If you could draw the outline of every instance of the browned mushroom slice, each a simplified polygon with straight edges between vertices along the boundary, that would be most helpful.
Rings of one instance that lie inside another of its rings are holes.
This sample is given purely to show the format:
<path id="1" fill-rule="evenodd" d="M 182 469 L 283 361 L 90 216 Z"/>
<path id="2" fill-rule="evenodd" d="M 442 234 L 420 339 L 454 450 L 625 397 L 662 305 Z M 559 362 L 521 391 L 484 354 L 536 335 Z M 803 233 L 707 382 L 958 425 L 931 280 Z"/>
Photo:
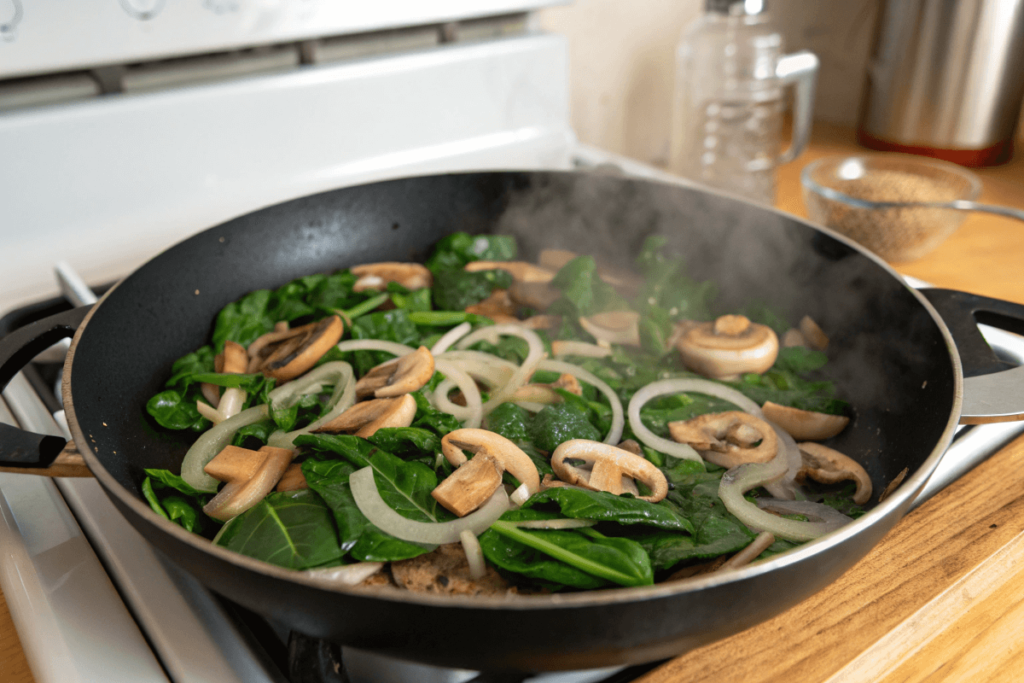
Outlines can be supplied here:
<path id="1" fill-rule="evenodd" d="M 487 298 L 480 302 L 466 307 L 465 312 L 490 317 L 495 315 L 508 316 L 515 316 L 517 308 L 515 303 L 511 299 L 507 290 L 501 289 L 494 290 Z"/>
<path id="2" fill-rule="evenodd" d="M 517 304 L 541 311 L 545 310 L 552 304 L 561 297 L 561 292 L 557 289 L 544 282 L 523 282 L 515 281 L 507 290 L 511 300 Z"/>
<path id="3" fill-rule="evenodd" d="M 425 266 L 416 263 L 382 262 L 381 263 L 365 264 L 352 267 L 350 271 L 358 278 L 353 287 L 353 292 L 374 291 L 383 291 L 389 282 L 394 282 L 410 290 L 432 287 L 432 274 Z"/>
<path id="4" fill-rule="evenodd" d="M 789 328 L 784 334 L 781 340 L 781 344 L 784 348 L 795 347 L 810 347 L 807 341 L 799 330 L 794 328 Z"/>
<path id="5" fill-rule="evenodd" d="M 765 418 L 779 426 L 797 440 L 804 441 L 821 441 L 838 435 L 850 422 L 848 417 L 803 410 L 766 401 L 762 408 Z"/>
<path id="6" fill-rule="evenodd" d="M 690 445 L 706 459 L 721 466 L 730 468 L 747 462 L 769 462 L 777 455 L 779 448 L 779 439 L 774 429 L 764 421 L 742 411 L 727 411 L 701 415 L 686 421 L 669 422 L 668 427 L 673 440 Z"/>
<path id="7" fill-rule="evenodd" d="M 822 351 L 826 350 L 829 342 L 829 338 L 818 324 L 808 316 L 804 316 L 799 323 L 799 330 L 802 335 L 810 347 Z"/>
<path id="8" fill-rule="evenodd" d="M 331 316 L 320 321 L 282 332 L 272 332 L 262 336 L 253 342 L 248 349 L 250 361 L 248 369 L 251 372 L 261 371 L 267 376 L 282 382 L 295 378 L 312 368 L 323 355 L 341 339 L 344 326 L 339 316 Z"/>
<path id="9" fill-rule="evenodd" d="M 644 458 L 644 454 L 641 446 L 635 439 L 628 439 L 619 443 L 617 447 Z"/>
<path id="10" fill-rule="evenodd" d="M 397 428 L 411 426 L 417 407 L 415 399 L 409 393 L 399 397 L 370 400 L 357 403 L 333 419 L 313 431 L 319 433 L 352 433 L 362 438 L 368 438 L 381 428 Z"/>
<path id="11" fill-rule="evenodd" d="M 510 273 L 515 281 L 522 282 L 549 282 L 554 278 L 555 272 L 527 262 L 517 261 L 481 261 L 469 262 L 465 267 L 466 272 L 477 272 L 489 270 L 504 270 Z"/>
<path id="12" fill-rule="evenodd" d="M 308 484 L 304 474 L 300 463 L 291 463 L 288 467 L 278 483 L 275 490 L 279 492 L 283 492 L 304 489 L 308 488 Z"/>
<path id="13" fill-rule="evenodd" d="M 639 346 L 640 342 L 639 325 L 640 315 L 637 311 L 612 311 L 600 313 L 587 317 L 579 318 L 580 325 L 597 340 L 609 343 Z"/>
<path id="14" fill-rule="evenodd" d="M 258 504 L 278 483 L 294 456 L 294 451 L 266 446 L 257 451 L 231 446 L 227 446 L 204 467 L 204 471 L 211 476 L 227 484 L 204 506 L 203 511 L 212 518 L 226 521 Z"/>
<path id="15" fill-rule="evenodd" d="M 856 481 L 856 489 L 853 499 L 855 503 L 862 505 L 870 500 L 872 489 L 872 483 L 867 473 L 861 465 L 844 454 L 817 443 L 806 442 L 797 444 L 803 460 L 803 465 L 797 474 L 796 480 L 801 483 L 808 477 L 821 483 L 836 483 L 846 480 Z"/>
<path id="16" fill-rule="evenodd" d="M 713 379 L 734 379 L 744 373 L 763 373 L 772 367 L 778 354 L 778 338 L 770 327 L 752 322 L 742 315 L 725 315 L 714 321 L 693 326 L 682 334 L 676 345 L 685 365 L 696 372 Z"/>
<path id="17" fill-rule="evenodd" d="M 574 439 L 561 443 L 552 454 L 551 465 L 556 475 L 563 481 L 593 490 L 604 491 L 618 495 L 628 491 L 639 498 L 650 502 L 657 502 L 665 498 L 668 492 L 668 483 L 664 473 L 647 460 L 628 451 L 604 443 L 581 439 Z M 639 496 L 634 482 L 642 482 L 652 492 L 645 496 Z M 569 464 L 582 461 L 584 465 Z M 590 470 L 584 469 L 589 464 Z"/>
<path id="18" fill-rule="evenodd" d="M 248 358 L 245 347 L 231 340 L 226 340 L 224 346 L 224 351 L 216 355 L 214 360 L 216 373 L 242 374 L 247 372 Z M 206 383 L 202 383 L 200 387 L 203 395 L 213 408 L 218 408 L 221 394 L 221 386 Z"/>
<path id="19" fill-rule="evenodd" d="M 459 468 L 468 460 L 463 451 L 468 451 L 477 455 L 489 455 L 499 462 L 503 470 L 507 471 L 522 484 L 526 485 L 531 495 L 539 490 L 540 476 L 536 466 L 527 454 L 514 443 L 498 434 L 483 429 L 465 428 L 450 432 L 442 438 L 442 453 L 449 463 Z"/>
<path id="20" fill-rule="evenodd" d="M 486 454 L 480 454 L 461 466 L 431 491 L 431 496 L 444 507 L 458 516 L 463 517 L 478 508 L 490 498 L 502 483 L 502 467 L 494 457 Z"/>
<path id="21" fill-rule="evenodd" d="M 420 346 L 416 351 L 374 367 L 356 382 L 356 394 L 360 400 L 370 396 L 378 398 L 394 397 L 416 391 L 424 386 L 434 374 L 434 357 L 426 347 Z"/>
<path id="22" fill-rule="evenodd" d="M 540 266 L 550 270 L 556 271 L 562 268 L 568 263 L 580 255 L 578 253 L 566 250 L 558 249 L 543 249 L 538 256 L 538 263 Z"/>

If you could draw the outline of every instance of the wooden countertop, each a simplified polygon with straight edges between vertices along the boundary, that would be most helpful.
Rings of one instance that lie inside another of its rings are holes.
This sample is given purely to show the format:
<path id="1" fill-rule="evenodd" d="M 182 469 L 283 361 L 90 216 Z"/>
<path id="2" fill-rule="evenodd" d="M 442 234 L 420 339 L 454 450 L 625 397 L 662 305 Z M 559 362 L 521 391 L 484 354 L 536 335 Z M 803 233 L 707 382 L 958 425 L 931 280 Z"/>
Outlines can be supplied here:
<path id="1" fill-rule="evenodd" d="M 1016 441 L 910 514 L 865 558 L 830 587 L 778 617 L 728 639 L 688 653 L 643 676 L 638 683 L 770 682 L 789 683 L 971 682 L 1019 680 L 1024 655 L 1024 551 L 1024 437 Z M 897 266 L 901 272 L 943 286 L 1024 303 L 1024 281 L 1018 269 L 1024 253 L 1024 225 L 999 217 L 975 214 L 943 246 L 919 261 Z M 779 208 L 805 217 L 798 176 L 803 166 L 822 155 L 859 153 L 851 130 L 818 123 L 810 147 L 799 160 L 779 169 Z M 982 201 L 1024 207 L 1024 154 L 1007 165 L 978 171 L 984 183 Z M 0 682 L 30 683 L 34 682 L 3 598 L 0 594 Z"/>

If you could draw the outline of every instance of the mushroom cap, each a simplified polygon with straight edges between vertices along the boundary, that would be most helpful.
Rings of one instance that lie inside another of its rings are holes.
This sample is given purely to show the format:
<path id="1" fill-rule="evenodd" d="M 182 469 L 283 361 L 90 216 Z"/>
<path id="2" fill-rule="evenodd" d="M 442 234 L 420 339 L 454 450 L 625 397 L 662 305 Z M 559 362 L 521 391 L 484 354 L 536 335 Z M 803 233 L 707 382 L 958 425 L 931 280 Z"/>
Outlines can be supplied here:
<path id="1" fill-rule="evenodd" d="M 669 422 L 668 427 L 674 441 L 688 444 L 700 453 L 703 458 L 718 465 L 731 468 L 744 463 L 767 462 L 775 458 L 779 450 L 779 439 L 774 429 L 765 421 L 742 411 L 724 411 L 726 412 L 704 414 L 685 421 Z"/>
<path id="2" fill-rule="evenodd" d="M 806 314 L 801 320 L 799 324 L 799 330 L 806 341 L 812 348 L 823 351 L 826 350 L 829 343 L 829 338 L 818 324 Z"/>
<path id="3" fill-rule="evenodd" d="M 510 297 L 508 290 L 502 289 L 496 289 L 485 299 L 477 303 L 466 307 L 464 312 L 481 315 L 490 317 L 495 314 L 507 316 L 515 316 L 517 307 Z"/>
<path id="4" fill-rule="evenodd" d="M 283 332 L 271 332 L 253 342 L 254 345 L 266 338 L 271 340 L 260 345 L 255 353 L 251 344 L 248 353 L 251 359 L 258 356 L 266 347 L 276 343 L 265 358 L 255 366 L 269 377 L 275 378 L 280 382 L 291 380 L 311 369 L 322 356 L 341 339 L 344 328 L 341 318 L 335 315 L 319 321 Z M 254 369 L 251 362 L 249 368 Z"/>
<path id="5" fill-rule="evenodd" d="M 682 333 L 676 344 L 685 365 L 696 372 L 714 379 L 731 379 L 745 373 L 763 373 L 772 367 L 778 355 L 779 341 L 773 330 L 765 325 L 753 323 L 743 316 L 730 315 L 719 317 L 716 321 L 694 325 Z"/>
<path id="6" fill-rule="evenodd" d="M 765 418 L 776 424 L 798 441 L 821 441 L 838 435 L 849 423 L 848 417 L 804 410 L 780 405 L 767 400 L 762 408 Z"/>
<path id="7" fill-rule="evenodd" d="M 434 357 L 426 347 L 420 346 L 416 351 L 388 361 L 373 368 L 356 382 L 356 393 L 359 400 L 371 396 L 378 398 L 394 397 L 413 392 L 423 387 L 432 378 L 434 371 Z"/>
<path id="8" fill-rule="evenodd" d="M 796 481 L 801 482 L 807 477 L 819 482 L 832 484 L 851 479 L 856 482 L 856 489 L 853 499 L 856 504 L 863 505 L 871 499 L 872 483 L 865 469 L 851 458 L 835 450 L 817 443 L 805 442 L 797 444 L 804 462 L 797 474 Z"/>
<path id="9" fill-rule="evenodd" d="M 333 419 L 313 431 L 317 433 L 352 433 L 363 438 L 368 438 L 381 428 L 390 428 L 407 427 L 411 425 L 417 409 L 416 401 L 409 393 L 395 398 L 374 399 L 357 403 Z"/>
<path id="10" fill-rule="evenodd" d="M 543 311 L 561 297 L 561 292 L 557 289 L 544 282 L 525 282 L 515 281 L 507 290 L 510 297 L 517 304 Z"/>
<path id="11" fill-rule="evenodd" d="M 353 266 L 350 270 L 358 278 L 353 287 L 353 292 L 378 291 L 385 289 L 388 282 L 395 282 L 410 290 L 432 287 L 433 281 L 432 273 L 424 265 L 417 263 L 387 262 L 376 263 Z"/>
<path id="12" fill-rule="evenodd" d="M 551 461 L 552 468 L 562 481 L 593 490 L 603 491 L 618 495 L 624 492 L 636 493 L 635 482 L 642 482 L 651 490 L 650 495 L 636 497 L 649 502 L 657 502 L 665 498 L 668 492 L 668 482 L 665 474 L 649 461 L 628 451 L 605 443 L 582 439 L 574 439 L 561 443 L 552 454 Z M 589 472 L 568 462 L 579 460 L 592 466 Z"/>
<path id="13" fill-rule="evenodd" d="M 526 453 L 513 442 L 498 434 L 483 429 L 463 428 L 451 432 L 442 438 L 442 453 L 449 463 L 457 467 L 468 461 L 463 451 L 467 451 L 477 454 L 486 454 L 496 459 L 504 469 L 514 476 L 520 483 L 526 485 L 531 495 L 539 491 L 540 477 L 536 466 Z"/>
<path id="14" fill-rule="evenodd" d="M 631 310 L 602 312 L 588 317 L 579 317 L 581 327 L 599 341 L 636 346 L 640 345 L 639 323 L 641 315 L 637 312 Z"/>
<path id="15" fill-rule="evenodd" d="M 211 518 L 226 521 L 258 504 L 275 486 L 282 477 L 295 454 L 293 450 L 265 446 L 257 451 L 228 446 L 210 461 L 204 468 L 207 474 L 228 483 L 202 509 Z M 216 462 L 222 455 L 226 458 Z"/>

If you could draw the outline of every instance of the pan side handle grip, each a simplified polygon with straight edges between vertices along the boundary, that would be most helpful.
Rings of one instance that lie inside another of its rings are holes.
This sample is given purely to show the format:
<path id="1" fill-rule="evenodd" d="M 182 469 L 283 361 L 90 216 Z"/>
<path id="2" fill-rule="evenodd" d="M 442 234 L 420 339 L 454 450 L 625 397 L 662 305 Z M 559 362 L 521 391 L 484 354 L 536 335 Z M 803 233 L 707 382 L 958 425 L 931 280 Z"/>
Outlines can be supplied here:
<path id="1" fill-rule="evenodd" d="M 72 337 L 92 306 L 83 306 L 39 320 L 16 330 L 0 340 L 0 392 L 4 389 L 13 377 L 36 355 L 62 339 Z M 65 439 L 49 435 L 42 435 L 22 430 L 13 426 L 0 423 L 0 465 L 29 468 L 44 468 L 50 466 L 66 445 Z"/>
<path id="2" fill-rule="evenodd" d="M 1024 367 L 999 358 L 986 341 L 978 328 L 979 323 L 1024 336 L 1024 306 L 1010 302 L 952 290 L 924 288 L 921 292 L 938 311 L 952 334 L 963 366 L 964 382 L 964 397 L 960 422 L 965 425 L 1024 420 Z"/>

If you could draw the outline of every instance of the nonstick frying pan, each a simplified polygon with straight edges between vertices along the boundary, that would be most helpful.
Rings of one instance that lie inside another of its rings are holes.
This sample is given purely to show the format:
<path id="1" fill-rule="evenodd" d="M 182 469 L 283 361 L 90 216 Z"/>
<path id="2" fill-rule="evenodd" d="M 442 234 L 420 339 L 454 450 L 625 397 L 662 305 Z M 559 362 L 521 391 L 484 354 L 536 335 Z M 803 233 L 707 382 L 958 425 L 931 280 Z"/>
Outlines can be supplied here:
<path id="1" fill-rule="evenodd" d="M 200 233 L 157 256 L 118 285 L 91 310 L 80 309 L 30 325 L 0 341 L 0 385 L 37 352 L 77 329 L 65 370 L 64 400 L 75 442 L 117 509 L 163 554 L 213 590 L 308 635 L 425 663 L 483 670 L 541 671 L 638 663 L 667 657 L 744 629 L 781 612 L 828 584 L 864 555 L 908 509 L 951 440 L 957 423 L 1024 417 L 1024 399 L 1015 393 L 1016 377 L 982 342 L 973 318 L 1023 332 L 1024 307 L 957 293 L 932 294 L 949 313 L 972 374 L 966 398 L 960 357 L 949 329 L 930 302 L 879 260 L 836 234 L 769 209 L 693 188 L 591 174 L 507 172 L 434 176 L 389 181 L 324 193 L 265 208 Z M 515 233 L 524 258 L 547 246 L 587 251 L 619 265 L 629 265 L 647 235 L 664 234 L 670 251 L 686 256 L 692 278 L 716 280 L 721 290 L 716 303 L 724 313 L 756 300 L 796 320 L 810 314 L 831 336 L 829 374 L 857 412 L 851 426 L 831 444 L 864 464 L 878 492 L 905 468 L 911 473 L 896 492 L 861 518 L 826 537 L 745 569 L 655 586 L 511 599 L 454 597 L 355 589 L 326 591 L 296 573 L 226 551 L 154 514 L 139 491 L 143 468 L 178 468 L 193 434 L 171 433 L 156 426 L 145 412 L 146 399 L 161 389 L 174 360 L 207 342 L 218 310 L 253 289 L 276 287 L 296 277 L 374 261 L 424 259 L 439 238 L 454 231 Z M 0 435 L 2 464 L 44 465 L 64 443 L 6 428 Z"/>

